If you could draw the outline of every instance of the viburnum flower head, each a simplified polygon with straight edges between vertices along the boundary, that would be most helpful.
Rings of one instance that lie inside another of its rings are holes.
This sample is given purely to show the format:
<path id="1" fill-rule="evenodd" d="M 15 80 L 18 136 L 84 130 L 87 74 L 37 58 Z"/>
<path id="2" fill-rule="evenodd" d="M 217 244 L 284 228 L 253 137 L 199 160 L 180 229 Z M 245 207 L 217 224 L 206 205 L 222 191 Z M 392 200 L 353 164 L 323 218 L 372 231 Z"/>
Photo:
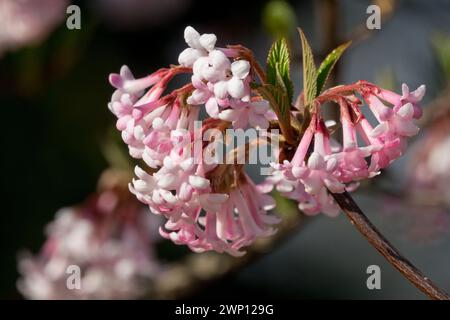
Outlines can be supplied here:
<path id="1" fill-rule="evenodd" d="M 283 193 L 288 197 L 297 200 L 300 208 L 307 214 L 316 214 L 322 211 L 326 214 L 332 216 L 336 215 L 339 211 L 330 194 L 356 190 L 360 180 L 371 178 L 379 174 L 381 169 L 386 167 L 403 154 L 406 146 L 406 139 L 417 134 L 420 129 L 413 123 L 414 117 L 421 114 L 418 103 L 423 96 L 425 87 L 421 85 L 411 96 L 404 93 L 409 91 L 407 86 L 403 84 L 403 96 L 397 95 L 392 92 L 381 89 L 372 84 L 365 82 L 360 82 L 355 85 L 328 90 L 323 93 L 323 97 L 329 97 L 339 105 L 342 131 L 342 145 L 336 145 L 337 141 L 333 140 L 320 113 L 319 107 L 313 110 L 313 114 L 309 126 L 303 135 L 294 156 L 291 161 L 286 161 L 281 165 L 273 166 L 273 174 L 277 176 L 282 175 L 288 181 L 298 182 L 292 185 L 294 189 Z M 375 127 L 371 125 L 362 112 L 363 103 L 355 94 L 363 96 L 370 110 L 378 123 Z M 277 186 L 288 184 L 284 181 L 275 181 L 268 178 L 266 182 L 272 183 Z M 365 143 L 359 146 L 358 137 Z M 314 149 L 307 157 L 312 144 Z M 391 103 L 392 107 L 388 107 L 386 103 Z"/>
<path id="2" fill-rule="evenodd" d="M 340 211 L 331 194 L 355 190 L 361 180 L 373 177 L 404 153 L 407 139 L 419 131 L 413 121 L 421 116 L 420 102 L 425 92 L 424 85 L 411 92 L 405 84 L 400 95 L 364 81 L 325 90 L 302 109 L 287 105 L 282 94 L 289 98 L 289 82 L 280 85 L 289 75 L 280 76 L 289 68 L 281 69 L 275 77 L 269 66 L 266 74 L 249 49 L 239 45 L 217 47 L 217 37 L 212 34 L 201 34 L 191 27 L 187 27 L 183 35 L 187 46 L 178 57 L 179 65 L 160 69 L 146 77 L 136 79 L 125 65 L 118 74 L 110 74 L 110 82 L 116 89 L 108 107 L 117 117 L 117 127 L 132 156 L 144 160 L 147 168 L 140 166 L 135 169 L 136 178 L 130 185 L 130 190 L 139 200 L 148 205 L 153 213 L 164 217 L 166 222 L 160 231 L 161 235 L 178 244 L 184 244 L 197 252 L 213 250 L 239 256 L 245 253 L 244 248 L 258 238 L 272 235 L 280 218 L 270 212 L 275 205 L 269 192 L 276 190 L 286 197 L 297 201 L 304 214 L 315 215 L 321 212 L 335 217 Z M 256 185 L 245 171 L 243 164 L 206 161 L 205 155 L 219 143 L 210 137 L 199 142 L 197 138 L 212 128 L 222 133 L 231 128 L 238 129 L 281 129 L 282 144 L 280 161 L 271 163 L 271 173 L 262 184 Z M 322 114 L 322 105 L 331 102 L 340 109 L 339 123 L 331 128 Z M 169 82 L 180 73 L 191 74 L 191 80 L 183 86 L 166 93 Z M 207 116 L 200 127 L 195 125 L 203 108 Z M 295 126 L 293 120 L 306 122 Z M 365 117 L 369 111 L 374 117 Z M 284 102 L 284 112 L 279 106 Z M 376 123 L 367 120 L 374 118 Z"/>

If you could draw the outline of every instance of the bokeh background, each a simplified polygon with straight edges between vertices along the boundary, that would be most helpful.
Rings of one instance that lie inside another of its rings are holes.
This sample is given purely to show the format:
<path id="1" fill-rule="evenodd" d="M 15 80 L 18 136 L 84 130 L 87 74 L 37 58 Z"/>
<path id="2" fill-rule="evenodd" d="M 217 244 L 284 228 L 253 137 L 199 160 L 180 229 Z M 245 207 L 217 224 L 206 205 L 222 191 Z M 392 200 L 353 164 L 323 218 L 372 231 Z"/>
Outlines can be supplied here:
<path id="1" fill-rule="evenodd" d="M 179 52 L 184 48 L 183 31 L 186 25 L 191 25 L 201 32 L 216 33 L 221 45 L 239 43 L 251 48 L 262 63 L 273 40 L 281 34 L 290 39 L 293 58 L 292 75 L 298 91 L 301 86 L 301 53 L 295 26 L 301 26 L 309 38 L 318 61 L 331 49 L 349 38 L 355 41 L 342 58 L 333 79 L 334 83 L 348 83 L 363 79 L 397 90 L 404 81 L 414 88 L 423 83 L 427 85 L 424 128 L 411 149 L 392 168 L 358 191 L 354 197 L 374 223 L 399 250 L 443 288 L 450 292 L 450 200 L 446 191 L 450 169 L 449 122 L 442 122 L 449 117 L 450 98 L 448 82 L 450 59 L 450 3 L 444 0 L 362 1 L 351 0 L 285 1 L 244 1 L 230 0 L 223 2 L 184 0 L 96 0 L 71 2 L 81 7 L 81 30 L 68 30 L 65 23 L 67 2 L 55 14 L 44 6 L 56 7 L 58 1 L 42 1 L 41 7 L 23 2 L 29 12 L 21 16 L 25 22 L 34 14 L 34 34 L 18 36 L 19 21 L 8 8 L 8 0 L 0 0 L 0 45 L 0 107 L 2 111 L 1 158 L 1 184 L 0 298 L 21 299 L 16 284 L 18 277 L 17 256 L 24 248 L 36 253 L 45 241 L 44 228 L 60 208 L 80 204 L 96 190 L 99 178 L 106 168 L 113 167 L 130 170 L 125 148 L 114 128 L 115 119 L 106 107 L 113 91 L 106 78 L 126 63 L 138 77 L 148 74 L 159 68 L 176 62 Z M 365 299 L 421 299 L 425 297 L 387 263 L 352 226 L 343 214 L 334 219 L 323 217 L 304 219 L 277 244 L 229 271 L 186 284 L 196 288 L 187 291 L 185 297 L 233 297 Z M 156 257 L 163 266 L 176 263 L 178 268 L 202 268 L 202 260 L 189 264 L 190 254 L 186 249 L 161 240 L 155 240 Z M 380 30 L 369 30 L 365 27 L 368 5 L 378 4 L 382 10 Z M 368 290 L 366 268 L 373 264 L 380 265 L 382 273 L 381 290 Z M 413 178 L 421 172 L 433 179 L 425 186 Z M 178 279 L 176 267 L 169 278 Z M 434 153 L 432 162 L 426 157 Z"/>

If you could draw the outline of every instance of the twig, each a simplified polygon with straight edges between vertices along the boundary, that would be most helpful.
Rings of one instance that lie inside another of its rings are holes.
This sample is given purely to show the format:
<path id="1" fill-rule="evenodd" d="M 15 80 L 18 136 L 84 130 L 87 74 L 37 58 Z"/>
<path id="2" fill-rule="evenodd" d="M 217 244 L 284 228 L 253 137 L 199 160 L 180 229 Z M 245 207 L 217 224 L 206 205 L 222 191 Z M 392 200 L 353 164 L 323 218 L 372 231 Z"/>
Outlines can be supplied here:
<path id="1" fill-rule="evenodd" d="M 438 288 L 435 284 L 410 262 L 404 257 L 401 254 L 376 228 L 369 220 L 348 193 L 345 192 L 341 194 L 332 194 L 334 198 L 341 208 L 346 214 L 352 223 L 369 242 L 371 244 L 399 271 L 412 283 L 429 297 L 435 300 L 449 300 L 450 298 L 442 289 Z"/>

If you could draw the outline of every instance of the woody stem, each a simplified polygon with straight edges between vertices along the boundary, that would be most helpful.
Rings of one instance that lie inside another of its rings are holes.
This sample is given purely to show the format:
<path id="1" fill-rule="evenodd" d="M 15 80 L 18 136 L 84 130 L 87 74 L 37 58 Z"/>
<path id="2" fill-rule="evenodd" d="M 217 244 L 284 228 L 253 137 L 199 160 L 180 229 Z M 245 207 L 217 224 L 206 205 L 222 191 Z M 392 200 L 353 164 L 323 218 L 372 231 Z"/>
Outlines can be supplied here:
<path id="1" fill-rule="evenodd" d="M 438 287 L 416 267 L 401 254 L 377 229 L 366 216 L 348 193 L 345 192 L 341 194 L 332 194 L 337 203 L 346 214 L 351 222 L 368 241 L 373 246 L 386 258 L 388 262 L 394 266 L 399 271 L 413 284 L 430 298 L 436 300 L 449 300 L 450 298 L 443 290 Z"/>

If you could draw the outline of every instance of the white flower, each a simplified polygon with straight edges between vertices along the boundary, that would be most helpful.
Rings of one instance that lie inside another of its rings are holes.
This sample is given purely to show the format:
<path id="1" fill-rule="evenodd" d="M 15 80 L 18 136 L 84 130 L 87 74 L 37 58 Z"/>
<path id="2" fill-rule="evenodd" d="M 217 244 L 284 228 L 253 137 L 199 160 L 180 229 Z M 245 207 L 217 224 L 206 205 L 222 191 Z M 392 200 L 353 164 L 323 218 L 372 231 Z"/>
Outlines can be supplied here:
<path id="1" fill-rule="evenodd" d="M 195 29 L 190 26 L 185 28 L 184 35 L 185 40 L 189 47 L 182 51 L 179 56 L 178 60 L 180 64 L 186 67 L 192 67 L 199 58 L 207 56 L 209 52 L 214 50 L 217 39 L 214 34 L 206 34 L 200 35 Z"/>
<path id="2" fill-rule="evenodd" d="M 232 98 L 241 99 L 244 101 L 249 101 L 250 93 L 250 88 L 245 82 L 250 72 L 250 63 L 245 60 L 239 60 L 232 63 L 228 72 L 229 76 L 223 80 L 215 83 L 214 88 L 214 93 L 217 98 L 222 99 L 226 98 L 229 94 Z"/>
<path id="3" fill-rule="evenodd" d="M 229 60 L 223 52 L 219 50 L 213 50 L 207 55 L 209 56 L 199 58 L 193 65 L 193 74 L 199 78 L 213 83 L 224 80 L 228 79 L 230 72 L 231 64 Z"/>
<path id="4" fill-rule="evenodd" d="M 242 102 L 233 104 L 231 108 L 221 111 L 218 116 L 220 119 L 232 122 L 234 128 L 245 128 L 249 125 L 256 128 L 261 129 L 268 129 L 269 125 L 269 121 L 273 118 L 273 114 L 267 101 L 263 100 L 263 101 L 248 103 Z"/>

